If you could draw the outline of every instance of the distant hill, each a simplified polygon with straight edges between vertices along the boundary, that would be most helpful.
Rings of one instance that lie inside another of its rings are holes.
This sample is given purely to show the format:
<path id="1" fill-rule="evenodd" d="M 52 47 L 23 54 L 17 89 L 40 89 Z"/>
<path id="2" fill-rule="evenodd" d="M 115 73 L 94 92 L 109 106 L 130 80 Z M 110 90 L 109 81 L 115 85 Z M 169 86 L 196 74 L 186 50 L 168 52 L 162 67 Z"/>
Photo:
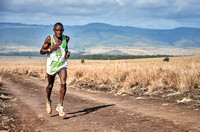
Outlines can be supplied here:
<path id="1" fill-rule="evenodd" d="M 101 23 L 90 23 L 90 24 L 79 26 L 64 26 L 65 30 L 64 34 L 70 36 L 70 40 L 69 47 L 72 53 L 97 54 L 113 54 L 128 55 L 126 54 L 135 55 L 151 55 L 158 54 L 181 55 L 200 55 L 200 28 L 192 28 L 184 27 L 173 29 L 165 29 L 161 30 L 155 29 L 145 29 L 133 27 L 123 26 L 115 26 L 107 24 Z M 0 23 L 0 53 L 23 52 L 32 52 L 39 51 L 44 41 L 47 36 L 53 34 L 53 25 L 31 25 L 19 23 Z"/>

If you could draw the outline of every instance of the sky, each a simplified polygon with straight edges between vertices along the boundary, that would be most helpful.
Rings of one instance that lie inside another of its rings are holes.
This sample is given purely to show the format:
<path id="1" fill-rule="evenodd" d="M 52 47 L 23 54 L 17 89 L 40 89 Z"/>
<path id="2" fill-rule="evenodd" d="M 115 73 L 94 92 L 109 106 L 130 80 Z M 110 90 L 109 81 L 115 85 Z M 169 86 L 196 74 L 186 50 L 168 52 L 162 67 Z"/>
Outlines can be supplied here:
<path id="1" fill-rule="evenodd" d="M 128 26 L 144 28 L 157 29 L 170 29 L 180 27 L 195 27 L 200 28 L 200 0 L 0 0 L 0 22 L 17 22 L 29 24 L 38 24 L 51 25 L 57 22 L 61 22 L 65 25 L 84 25 L 90 23 L 105 23 L 118 26 Z"/>

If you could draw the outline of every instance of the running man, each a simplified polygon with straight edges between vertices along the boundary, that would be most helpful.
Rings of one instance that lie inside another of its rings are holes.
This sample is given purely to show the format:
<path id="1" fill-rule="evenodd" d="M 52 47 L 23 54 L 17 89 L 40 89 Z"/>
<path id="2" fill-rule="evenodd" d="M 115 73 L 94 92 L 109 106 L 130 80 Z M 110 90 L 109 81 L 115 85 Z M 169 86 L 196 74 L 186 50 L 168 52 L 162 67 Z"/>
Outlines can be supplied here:
<path id="1" fill-rule="evenodd" d="M 47 37 L 40 51 L 40 54 L 45 55 L 43 54 L 47 54 L 47 72 L 48 84 L 46 88 L 47 95 L 46 108 L 46 112 L 49 114 L 51 114 L 52 110 L 52 105 L 51 107 L 52 100 L 50 99 L 51 95 L 51 92 L 54 84 L 55 76 L 58 74 L 61 83 L 60 94 L 60 101 L 56 109 L 59 113 L 60 116 L 66 116 L 66 114 L 63 109 L 63 102 L 66 91 L 66 87 L 67 71 L 67 59 L 69 58 L 70 54 L 70 53 L 68 50 L 68 42 L 70 38 L 67 36 L 63 35 L 64 29 L 63 24 L 59 22 L 54 25 L 54 29 L 53 30 L 55 34 Z"/>

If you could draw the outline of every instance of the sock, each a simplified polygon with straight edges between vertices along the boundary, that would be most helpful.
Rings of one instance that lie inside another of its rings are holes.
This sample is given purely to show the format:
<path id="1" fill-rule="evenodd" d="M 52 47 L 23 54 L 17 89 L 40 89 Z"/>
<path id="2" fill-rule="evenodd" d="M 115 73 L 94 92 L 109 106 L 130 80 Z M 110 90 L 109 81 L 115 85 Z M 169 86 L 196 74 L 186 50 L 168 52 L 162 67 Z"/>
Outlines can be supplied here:
<path id="1" fill-rule="evenodd" d="M 62 106 L 62 104 L 60 103 L 57 105 Z"/>

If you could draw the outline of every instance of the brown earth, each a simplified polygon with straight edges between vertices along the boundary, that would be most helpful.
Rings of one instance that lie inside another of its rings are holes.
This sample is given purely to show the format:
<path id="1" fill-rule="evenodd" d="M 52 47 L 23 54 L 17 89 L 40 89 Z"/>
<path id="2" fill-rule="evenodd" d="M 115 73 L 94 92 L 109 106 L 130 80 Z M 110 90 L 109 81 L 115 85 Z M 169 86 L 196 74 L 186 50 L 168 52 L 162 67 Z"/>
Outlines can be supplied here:
<path id="1" fill-rule="evenodd" d="M 112 132 L 153 132 L 157 131 L 165 132 L 178 131 L 182 132 L 193 131 L 193 132 L 200 131 L 200 108 L 195 102 L 191 103 L 173 103 L 168 100 L 157 99 L 148 97 L 122 96 L 117 96 L 109 93 L 99 92 L 91 92 L 72 87 L 68 87 L 64 104 L 65 110 L 67 112 L 67 116 L 63 118 L 59 116 L 55 109 L 59 99 L 59 86 L 55 85 L 52 93 L 53 107 L 53 111 L 51 115 L 45 114 L 45 108 L 46 94 L 45 89 L 47 82 L 30 77 L 17 75 L 5 74 L 1 74 L 2 80 L 0 87 L 0 113 L 1 119 L 0 130 L 5 131 L 46 131 L 81 132 L 93 131 Z"/>

